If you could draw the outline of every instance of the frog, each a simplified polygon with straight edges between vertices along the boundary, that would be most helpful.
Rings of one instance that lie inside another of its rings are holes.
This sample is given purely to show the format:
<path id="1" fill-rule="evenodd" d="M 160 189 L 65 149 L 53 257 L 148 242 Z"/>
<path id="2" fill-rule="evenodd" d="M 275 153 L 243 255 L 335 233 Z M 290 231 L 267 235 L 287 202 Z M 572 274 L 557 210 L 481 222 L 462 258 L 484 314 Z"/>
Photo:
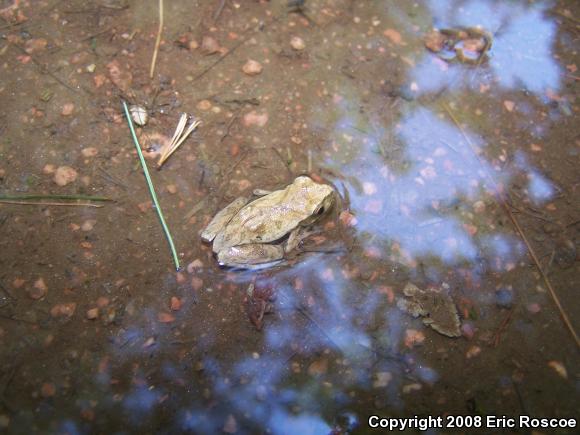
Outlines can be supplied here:
<path id="1" fill-rule="evenodd" d="M 397 303 L 398 308 L 416 318 L 421 317 L 424 324 L 430 327 L 437 332 L 448 337 L 457 337 L 461 336 L 461 323 L 457 312 L 457 308 L 451 297 L 443 290 L 439 290 L 430 288 L 423 290 L 411 283 L 408 283 L 402 291 L 406 298 L 399 299 Z"/>
<path id="2" fill-rule="evenodd" d="M 287 254 L 296 249 L 301 241 L 309 235 L 308 227 L 329 213 L 336 201 L 336 191 L 331 185 L 318 183 L 307 176 L 303 175 L 295 178 L 293 182 L 283 189 L 273 191 L 261 190 L 254 190 L 254 200 L 250 197 L 241 197 L 236 199 L 223 209 L 217 213 L 201 233 L 202 240 L 208 243 L 213 243 L 212 248 L 220 266 L 244 269 L 260 269 L 281 263 Z"/>

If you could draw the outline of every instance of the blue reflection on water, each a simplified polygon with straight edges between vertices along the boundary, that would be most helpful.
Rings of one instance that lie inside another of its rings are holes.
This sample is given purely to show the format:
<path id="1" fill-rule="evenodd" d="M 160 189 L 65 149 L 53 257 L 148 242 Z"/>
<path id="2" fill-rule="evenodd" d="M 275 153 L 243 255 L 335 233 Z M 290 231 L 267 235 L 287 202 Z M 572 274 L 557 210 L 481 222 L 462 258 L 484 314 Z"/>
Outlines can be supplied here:
<path id="1" fill-rule="evenodd" d="M 511 88 L 517 86 L 521 83 L 527 89 L 538 94 L 543 94 L 547 88 L 556 89 L 560 88 L 560 79 L 561 71 L 553 57 L 552 49 L 556 32 L 556 27 L 553 21 L 549 21 L 542 16 L 542 11 L 533 9 L 510 19 L 505 31 L 496 37 L 494 53 L 491 59 L 491 64 L 502 86 Z"/>
<path id="2" fill-rule="evenodd" d="M 310 435 L 328 434 L 330 432 L 331 428 L 321 417 L 310 413 L 302 413 L 298 415 L 292 415 L 281 410 L 275 410 L 272 415 L 270 421 L 270 426 L 275 434 L 283 435 L 301 433 L 299 434 Z"/>

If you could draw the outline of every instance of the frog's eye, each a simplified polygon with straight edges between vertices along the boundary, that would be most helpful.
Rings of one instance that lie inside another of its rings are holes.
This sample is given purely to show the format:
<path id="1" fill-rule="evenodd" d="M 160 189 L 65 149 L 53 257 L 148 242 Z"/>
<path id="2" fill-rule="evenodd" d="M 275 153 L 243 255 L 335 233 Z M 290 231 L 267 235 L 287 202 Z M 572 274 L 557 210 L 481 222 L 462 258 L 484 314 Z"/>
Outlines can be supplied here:
<path id="1" fill-rule="evenodd" d="M 325 207 L 323 206 L 315 213 L 318 215 L 320 215 L 324 213 L 325 209 Z"/>

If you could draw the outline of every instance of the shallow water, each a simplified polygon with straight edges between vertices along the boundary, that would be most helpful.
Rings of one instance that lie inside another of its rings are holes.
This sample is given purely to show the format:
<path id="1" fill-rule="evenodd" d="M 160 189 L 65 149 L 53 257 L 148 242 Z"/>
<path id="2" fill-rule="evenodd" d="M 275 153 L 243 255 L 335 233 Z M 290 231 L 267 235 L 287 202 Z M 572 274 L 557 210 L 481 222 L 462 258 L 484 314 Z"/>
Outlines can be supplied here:
<path id="1" fill-rule="evenodd" d="M 572 2 L 427 1 L 423 2 L 308 0 L 302 13 L 288 11 L 284 1 L 232 1 L 220 9 L 220 1 L 165 2 L 163 38 L 153 80 L 148 75 L 159 20 L 154 2 L 76 1 L 1 2 L 0 47 L 0 194 L 76 194 L 105 196 L 116 200 L 99 208 L 0 203 L 0 428 L 10 433 L 348 433 L 368 433 L 368 416 L 396 417 L 460 415 L 579 418 L 578 346 L 555 303 L 550 288 L 555 292 L 572 329 L 578 329 L 579 307 L 575 299 L 579 283 L 578 131 L 578 6 Z M 199 234 L 212 216 L 231 201 L 256 189 L 280 189 L 302 173 L 334 186 L 342 200 L 282 266 L 254 272 L 221 269 Z M 423 36 L 433 29 L 479 26 L 494 35 L 488 57 L 476 65 L 445 61 L 425 48 Z M 450 295 L 461 319 L 461 338 L 446 337 L 399 308 L 407 282 Z M 148 107 L 151 120 L 139 133 L 166 220 L 175 240 L 182 269 L 176 274 L 168 246 L 155 213 L 122 110 L 121 99 Z M 170 138 L 182 111 L 195 115 L 203 124 L 158 172 L 154 152 Z M 78 177 L 63 187 L 54 182 L 56 167 L 72 166 Z M 216 39 L 221 51 L 209 55 L 199 46 L 206 35 Z M 248 58 L 258 61 L 264 69 L 253 77 L 241 71 Z M 304 40 L 304 50 L 293 49 L 290 42 L 296 35 Z"/>

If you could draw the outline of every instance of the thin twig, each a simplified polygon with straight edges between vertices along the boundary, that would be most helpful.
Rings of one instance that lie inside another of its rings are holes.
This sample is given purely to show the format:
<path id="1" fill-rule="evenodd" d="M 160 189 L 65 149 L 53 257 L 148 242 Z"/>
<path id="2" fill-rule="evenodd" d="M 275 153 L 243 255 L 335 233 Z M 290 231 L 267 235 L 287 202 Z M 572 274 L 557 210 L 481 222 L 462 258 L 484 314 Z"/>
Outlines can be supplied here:
<path id="1" fill-rule="evenodd" d="M 575 330 L 562 306 L 560 301 L 552 285 L 544 271 L 532 247 L 519 223 L 509 208 L 508 203 L 504 195 L 499 189 L 495 181 L 486 169 L 481 159 L 476 150 L 475 146 L 458 121 L 449 107 L 445 103 L 443 106 L 452 120 L 460 131 L 475 156 L 483 169 L 493 188 L 496 199 L 504 209 L 509 217 L 517 232 L 524 242 L 530 255 L 542 277 L 565 325 L 571 334 L 577 345 L 580 349 L 580 339 Z"/>
<path id="2" fill-rule="evenodd" d="M 220 57 L 213 63 L 207 67 L 198 74 L 196 75 L 192 81 L 196 81 L 207 74 L 210 71 L 234 52 L 249 39 L 249 37 L 243 39 L 236 44 L 233 48 Z"/>
<path id="3" fill-rule="evenodd" d="M 153 77 L 154 72 L 160 44 L 162 31 L 163 27 L 163 0 L 159 0 L 159 24 L 157 36 L 156 38 L 154 50 L 151 63 L 150 72 L 150 78 L 154 78 Z"/>
<path id="4" fill-rule="evenodd" d="M 493 342 L 493 347 L 497 347 L 501 339 L 502 334 L 504 333 L 506 329 L 510 322 L 514 312 L 515 307 L 512 307 L 509 311 L 508 313 L 499 326 L 494 335 Z"/>
<path id="5" fill-rule="evenodd" d="M 204 76 L 229 56 L 233 53 L 242 45 L 249 40 L 252 35 L 260 30 L 262 30 L 267 26 L 263 26 L 256 29 L 251 29 L 247 31 L 245 37 L 244 37 L 228 51 L 220 57 L 212 64 L 207 67 L 195 76 L 192 81 L 196 81 Z M 280 20 L 281 17 L 274 17 L 269 25 Z"/>
<path id="6" fill-rule="evenodd" d="M 61 79 L 46 66 L 42 64 L 32 55 L 27 52 L 25 48 L 17 44 L 12 43 L 11 45 L 15 47 L 25 55 L 29 57 L 32 62 L 41 72 L 50 76 L 60 84 L 72 92 L 76 93 L 79 91 L 74 88 L 63 80 Z M 89 90 L 83 89 L 86 92 L 91 93 Z"/>
<path id="7" fill-rule="evenodd" d="M 12 295 L 8 290 L 9 289 L 5 288 L 0 282 L 0 290 L 6 294 L 9 298 L 13 300 L 17 300 L 17 298 Z"/>
<path id="8" fill-rule="evenodd" d="M 117 178 L 112 175 L 101 166 L 99 166 L 96 168 L 102 172 L 102 174 L 99 174 L 100 176 L 114 184 L 119 186 L 125 189 L 127 189 L 127 185 Z"/>
<path id="9" fill-rule="evenodd" d="M 239 109 L 238 112 L 234 115 L 232 117 L 228 124 L 227 124 L 225 133 L 224 133 L 220 139 L 220 143 L 224 141 L 226 137 L 227 137 L 230 135 L 230 131 L 232 126 L 237 119 L 239 115 Z"/>
<path id="10" fill-rule="evenodd" d="M 509 206 L 519 213 L 538 219 L 546 222 L 553 223 L 553 219 L 550 219 L 540 215 L 529 212 L 518 207 L 511 203 L 510 202 Z"/>
<path id="11" fill-rule="evenodd" d="M 0 204 L 28 205 L 52 206 L 78 206 L 87 207 L 100 208 L 105 207 L 102 205 L 87 203 L 74 203 L 54 202 L 32 201 L 18 201 L 6 200 L 0 199 Z"/>
<path id="12" fill-rule="evenodd" d="M 127 104 L 124 100 L 123 105 L 126 117 L 139 158 L 149 189 L 153 201 L 163 229 L 169 244 L 173 258 L 176 270 L 180 269 L 179 259 L 169 230 L 166 224 L 159 202 L 157 198 L 149 172 L 134 128 Z"/>
<path id="13" fill-rule="evenodd" d="M 572 21 L 577 24 L 580 24 L 580 20 L 572 16 L 571 16 L 560 10 L 554 10 L 553 13 L 558 15 L 571 21 Z"/>
<path id="14" fill-rule="evenodd" d="M 104 197 L 99 196 L 79 195 L 70 195 L 48 194 L 44 195 L 40 194 L 23 194 L 19 195 L 0 195 L 0 200 L 80 200 L 100 202 L 113 201 L 112 199 Z"/>
<path id="15" fill-rule="evenodd" d="M 226 0 L 220 0 L 220 3 L 217 9 L 214 14 L 213 18 L 214 22 L 217 22 L 225 6 L 226 2 Z"/>

